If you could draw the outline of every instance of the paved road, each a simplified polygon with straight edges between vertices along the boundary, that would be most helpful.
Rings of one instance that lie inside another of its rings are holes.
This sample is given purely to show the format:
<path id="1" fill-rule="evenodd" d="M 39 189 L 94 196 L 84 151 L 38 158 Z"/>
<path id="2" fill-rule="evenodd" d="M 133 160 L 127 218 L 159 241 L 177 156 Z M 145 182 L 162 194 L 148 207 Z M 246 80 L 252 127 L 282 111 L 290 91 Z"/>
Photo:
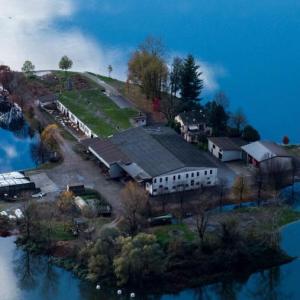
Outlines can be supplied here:
<path id="1" fill-rule="evenodd" d="M 95 76 L 92 75 L 87 73 L 83 73 L 83 75 L 89 78 L 99 85 L 103 86 L 108 94 L 108 97 L 116 104 L 121 108 L 129 108 L 133 107 L 133 104 L 116 90 L 115 88 L 101 80 Z"/>

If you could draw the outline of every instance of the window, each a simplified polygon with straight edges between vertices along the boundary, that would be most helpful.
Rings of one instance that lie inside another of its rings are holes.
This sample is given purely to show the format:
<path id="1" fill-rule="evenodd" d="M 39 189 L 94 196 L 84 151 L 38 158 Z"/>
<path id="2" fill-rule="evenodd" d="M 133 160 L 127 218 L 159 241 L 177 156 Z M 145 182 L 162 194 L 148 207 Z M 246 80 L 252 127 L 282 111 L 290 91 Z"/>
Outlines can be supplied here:
<path id="1" fill-rule="evenodd" d="M 194 186 L 194 180 L 191 181 L 191 186 Z"/>
<path id="2" fill-rule="evenodd" d="M 199 172 L 197 172 L 197 177 L 199 177 Z"/>
<path id="3" fill-rule="evenodd" d="M 158 180 L 154 179 L 154 183 L 158 182 L 156 181 Z"/>
<path id="4" fill-rule="evenodd" d="M 201 183 L 197 182 L 196 185 L 199 185 Z"/>
<path id="5" fill-rule="evenodd" d="M 168 177 L 165 177 L 165 181 L 168 182 Z"/>
<path id="6" fill-rule="evenodd" d="M 194 177 L 194 173 L 191 173 L 191 177 Z"/>
<path id="7" fill-rule="evenodd" d="M 189 174 L 186 174 L 186 178 L 189 178 Z"/>
<path id="8" fill-rule="evenodd" d="M 212 183 L 209 181 L 208 180 L 207 185 L 210 185 Z"/>
<path id="9" fill-rule="evenodd" d="M 213 170 L 210 170 L 210 174 L 213 174 Z"/>
<path id="10" fill-rule="evenodd" d="M 185 187 L 189 187 L 189 184 L 185 184 Z"/>
<path id="11" fill-rule="evenodd" d="M 159 188 L 163 188 L 163 185 L 159 185 Z"/>
<path id="12" fill-rule="evenodd" d="M 178 175 L 178 179 L 181 179 L 181 177 L 182 176 Z"/>
<path id="13" fill-rule="evenodd" d="M 210 180 L 210 177 L 208 177 L 207 180 Z"/>
<path id="14" fill-rule="evenodd" d="M 207 175 L 207 171 L 205 171 L 205 175 Z"/>
<path id="15" fill-rule="evenodd" d="M 162 182 L 162 178 L 160 178 L 160 182 Z"/>
<path id="16" fill-rule="evenodd" d="M 165 191 L 169 190 L 168 189 L 168 187 L 165 187 Z"/>
<path id="17" fill-rule="evenodd" d="M 176 186 L 173 186 L 172 189 L 175 190 L 176 188 Z"/>
<path id="18" fill-rule="evenodd" d="M 213 143 L 213 149 L 215 149 L 215 145 Z"/>
<path id="19" fill-rule="evenodd" d="M 173 176 L 173 180 L 176 180 L 176 176 Z"/>
<path id="20" fill-rule="evenodd" d="M 153 193 L 156 193 L 157 191 L 157 189 L 155 189 L 154 188 Z"/>

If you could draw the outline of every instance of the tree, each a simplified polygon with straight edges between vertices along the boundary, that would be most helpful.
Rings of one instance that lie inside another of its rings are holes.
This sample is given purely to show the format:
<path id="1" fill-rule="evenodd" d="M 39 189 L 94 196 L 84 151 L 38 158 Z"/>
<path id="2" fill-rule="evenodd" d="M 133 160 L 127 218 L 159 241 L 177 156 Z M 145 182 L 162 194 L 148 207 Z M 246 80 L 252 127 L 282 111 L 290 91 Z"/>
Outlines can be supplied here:
<path id="1" fill-rule="evenodd" d="M 296 176 L 299 174 L 300 168 L 300 162 L 298 157 L 293 156 L 291 160 L 291 168 L 292 188 L 291 196 L 294 197 L 295 193 L 295 186 L 294 188 Z"/>
<path id="2" fill-rule="evenodd" d="M 199 97 L 203 88 L 203 81 L 200 77 L 202 73 L 203 72 L 199 72 L 200 66 L 196 64 L 195 58 L 191 55 L 189 55 L 184 59 L 180 74 L 180 92 L 182 100 L 186 102 L 187 101 L 198 101 L 202 99 Z"/>
<path id="3" fill-rule="evenodd" d="M 220 211 L 222 210 L 223 200 L 224 195 L 226 194 L 226 190 L 228 187 L 229 186 L 228 181 L 226 178 L 219 177 L 217 182 L 217 186 L 219 194 L 219 201 Z"/>
<path id="4" fill-rule="evenodd" d="M 284 136 L 282 140 L 283 144 L 285 145 L 289 144 L 289 140 L 290 141 L 288 136 Z"/>
<path id="5" fill-rule="evenodd" d="M 61 211 L 63 215 L 63 222 L 64 230 L 65 232 L 66 222 L 68 220 L 69 216 L 73 214 L 75 210 L 74 194 L 70 191 L 62 191 L 60 196 L 58 197 L 57 201 L 57 205 Z"/>
<path id="6" fill-rule="evenodd" d="M 162 206 L 162 213 L 165 213 L 165 208 L 168 202 L 169 196 L 168 198 L 168 194 L 165 191 L 163 187 L 162 187 L 158 189 L 157 197 Z"/>
<path id="7" fill-rule="evenodd" d="M 41 139 L 45 142 L 48 147 L 50 147 L 50 150 L 53 151 L 56 143 L 55 136 L 57 134 L 58 130 L 58 126 L 55 124 L 50 124 L 52 125 L 48 125 L 44 130 L 41 135 Z"/>
<path id="8" fill-rule="evenodd" d="M 196 225 L 200 241 L 200 247 L 203 247 L 204 243 L 204 239 L 206 231 L 209 225 L 209 222 L 211 214 L 211 210 L 207 210 L 210 202 L 210 198 L 205 192 L 201 194 L 194 206 L 194 218 L 196 222 Z"/>
<path id="9" fill-rule="evenodd" d="M 227 125 L 229 117 L 222 105 L 218 105 L 216 101 L 211 102 L 210 111 L 210 123 L 213 128 L 213 135 L 216 136 L 224 136 L 227 130 Z"/>
<path id="10" fill-rule="evenodd" d="M 110 65 L 108 66 L 109 78 L 111 77 L 111 72 L 113 71 L 113 67 Z"/>
<path id="11" fill-rule="evenodd" d="M 232 114 L 231 119 L 231 123 L 235 132 L 235 133 L 238 137 L 241 136 L 242 131 L 243 129 L 247 124 L 247 119 L 242 109 L 240 108 L 239 108 Z"/>
<path id="12" fill-rule="evenodd" d="M 285 162 L 286 161 L 281 161 L 280 156 L 279 159 L 275 158 L 271 158 L 266 161 L 266 167 L 268 174 L 268 176 L 272 183 L 276 194 L 280 192 L 286 180 L 287 171 L 289 168 L 289 163 Z"/>
<path id="13" fill-rule="evenodd" d="M 258 167 L 253 169 L 252 172 L 252 182 L 254 186 L 257 190 L 257 197 L 260 198 L 261 198 L 261 190 L 264 189 L 265 186 L 267 182 L 267 175 L 264 169 L 260 166 Z"/>
<path id="14" fill-rule="evenodd" d="M 234 196 L 237 201 L 239 201 L 241 207 L 244 198 L 249 192 L 249 187 L 247 183 L 246 184 L 246 179 L 244 175 L 242 174 L 241 174 L 236 177 L 232 190 L 233 190 L 233 192 Z"/>
<path id="15" fill-rule="evenodd" d="M 73 64 L 73 61 L 72 60 L 68 58 L 69 57 L 65 55 L 65 56 L 62 57 L 59 63 L 59 67 L 61 70 L 65 70 L 65 75 L 66 73 L 66 71 L 72 68 Z"/>
<path id="16" fill-rule="evenodd" d="M 32 201 L 27 201 L 23 203 L 20 209 L 23 215 L 23 217 L 21 220 L 22 227 L 24 228 L 25 234 L 25 239 L 29 241 L 32 236 L 32 234 L 35 227 L 35 222 L 37 221 L 36 217 L 37 213 L 36 208 L 36 202 Z"/>
<path id="17" fill-rule="evenodd" d="M 128 63 L 128 71 L 129 79 L 134 83 L 140 86 L 142 90 L 145 95 L 152 100 L 156 97 L 161 98 L 162 92 L 166 90 L 167 86 L 168 76 L 168 69 L 167 64 L 164 57 L 166 51 L 166 47 L 163 42 L 161 38 L 155 38 L 150 36 L 142 43 L 138 47 L 138 49 L 133 52 Z"/>
<path id="18" fill-rule="evenodd" d="M 35 68 L 35 67 L 32 62 L 27 60 L 28 61 L 25 61 L 22 68 L 21 67 L 22 72 L 24 72 L 26 74 L 30 74 L 34 72 Z"/>
<path id="19" fill-rule="evenodd" d="M 136 234 L 138 225 L 138 223 L 141 219 L 141 215 L 146 206 L 148 198 L 146 191 L 142 188 L 135 182 L 130 182 L 121 190 L 120 205 L 121 214 L 129 228 L 130 233 L 132 236 Z"/>
<path id="20" fill-rule="evenodd" d="M 242 139 L 243 139 L 248 142 L 254 142 L 260 140 L 261 137 L 260 136 L 257 130 L 250 125 L 246 125 L 243 130 L 242 135 Z"/>
<path id="21" fill-rule="evenodd" d="M 230 100 L 225 93 L 220 90 L 215 96 L 214 100 L 218 106 L 222 106 L 225 112 L 228 112 L 230 104 Z"/>
<path id="22" fill-rule="evenodd" d="M 171 67 L 171 70 L 169 76 L 170 86 L 170 90 L 171 100 L 175 97 L 177 96 L 177 92 L 179 91 L 180 87 L 179 88 L 180 82 L 180 76 L 182 68 L 182 59 L 178 57 L 174 57 Z"/>
<path id="23" fill-rule="evenodd" d="M 146 280 L 154 277 L 161 274 L 162 268 L 162 252 L 160 247 L 156 239 L 156 235 L 141 233 L 134 237 L 135 238 L 130 237 L 126 238 L 121 237 L 118 239 L 118 243 L 121 244 L 121 255 L 114 259 L 114 267 L 116 276 L 118 280 L 118 285 L 122 286 L 128 283 L 140 283 Z"/>
<path id="24" fill-rule="evenodd" d="M 5 88 L 10 94 L 12 91 L 12 85 L 14 78 L 14 73 L 8 66 L 4 65 L 0 65 L 0 85 L 2 85 L 4 90 Z"/>

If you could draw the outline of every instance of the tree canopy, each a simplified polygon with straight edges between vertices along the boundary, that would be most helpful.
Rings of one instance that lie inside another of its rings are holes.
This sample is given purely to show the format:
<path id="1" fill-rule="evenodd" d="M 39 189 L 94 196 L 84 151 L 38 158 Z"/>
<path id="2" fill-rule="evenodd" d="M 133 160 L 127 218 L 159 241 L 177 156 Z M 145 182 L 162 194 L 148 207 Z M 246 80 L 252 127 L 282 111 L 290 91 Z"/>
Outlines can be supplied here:
<path id="1" fill-rule="evenodd" d="M 32 62 L 27 60 L 28 61 L 25 61 L 22 68 L 21 67 L 22 72 L 27 73 L 25 74 L 29 74 L 32 73 L 35 69 L 35 67 Z"/>
<path id="2" fill-rule="evenodd" d="M 248 126 L 245 126 L 242 133 L 242 137 L 245 141 L 250 142 L 254 142 L 260 140 L 260 136 L 258 132 L 255 128 L 250 125 L 246 125 Z"/>
<path id="3" fill-rule="evenodd" d="M 71 69 L 73 65 L 73 61 L 65 55 L 65 56 L 62 57 L 59 63 L 59 67 L 60 69 L 65 71 L 65 74 L 67 70 Z"/>
<path id="4" fill-rule="evenodd" d="M 203 81 L 200 77 L 202 73 L 202 72 L 199 71 L 200 67 L 201 66 L 197 65 L 195 59 L 193 55 L 188 55 L 183 61 L 183 65 L 181 69 L 180 78 L 180 93 L 183 101 L 188 101 L 192 100 L 193 101 L 202 100 L 199 97 L 203 88 Z"/>

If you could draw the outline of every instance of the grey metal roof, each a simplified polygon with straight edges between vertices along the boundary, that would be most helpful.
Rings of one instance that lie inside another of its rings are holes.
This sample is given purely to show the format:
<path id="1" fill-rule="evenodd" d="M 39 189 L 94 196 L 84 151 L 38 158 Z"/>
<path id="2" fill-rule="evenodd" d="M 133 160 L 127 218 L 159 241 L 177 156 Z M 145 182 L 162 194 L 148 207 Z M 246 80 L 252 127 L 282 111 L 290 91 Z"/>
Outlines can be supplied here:
<path id="1" fill-rule="evenodd" d="M 279 145 L 274 142 L 261 141 L 257 141 L 257 142 L 252 143 L 242 147 L 242 149 L 259 162 L 266 160 L 273 157 L 292 157 L 292 156 L 288 151 L 284 149 Z"/>
<path id="2" fill-rule="evenodd" d="M 240 150 L 242 146 L 248 145 L 247 144 L 247 142 L 241 139 L 237 138 L 219 137 L 209 137 L 208 140 L 209 140 L 218 147 L 223 150 Z"/>
<path id="3" fill-rule="evenodd" d="M 88 139 L 81 141 L 82 144 L 88 148 L 92 149 L 94 152 L 109 164 L 111 164 L 115 163 L 119 161 L 123 161 L 125 164 L 129 164 L 133 162 L 132 161 L 125 153 L 121 151 L 119 147 L 113 143 L 112 143 L 110 139 L 102 140 L 98 138 L 91 138 L 93 139 Z"/>
<path id="4" fill-rule="evenodd" d="M 170 128 L 165 127 L 159 128 L 147 128 L 136 128 L 119 133 L 109 138 L 116 145 L 125 153 L 141 168 L 148 174 L 153 177 L 187 167 L 206 167 L 215 168 L 216 166 L 202 154 L 203 153 L 192 145 L 186 142 L 183 138 Z"/>
<path id="5" fill-rule="evenodd" d="M 196 124 L 207 123 L 209 122 L 209 118 L 207 112 L 198 110 L 192 110 L 194 111 L 189 111 L 180 113 L 179 115 L 184 125 L 191 125 Z"/>
<path id="6" fill-rule="evenodd" d="M 45 95 L 38 97 L 39 102 L 44 103 L 54 101 L 58 100 L 57 99 L 53 94 L 47 94 L 49 95 Z"/>

